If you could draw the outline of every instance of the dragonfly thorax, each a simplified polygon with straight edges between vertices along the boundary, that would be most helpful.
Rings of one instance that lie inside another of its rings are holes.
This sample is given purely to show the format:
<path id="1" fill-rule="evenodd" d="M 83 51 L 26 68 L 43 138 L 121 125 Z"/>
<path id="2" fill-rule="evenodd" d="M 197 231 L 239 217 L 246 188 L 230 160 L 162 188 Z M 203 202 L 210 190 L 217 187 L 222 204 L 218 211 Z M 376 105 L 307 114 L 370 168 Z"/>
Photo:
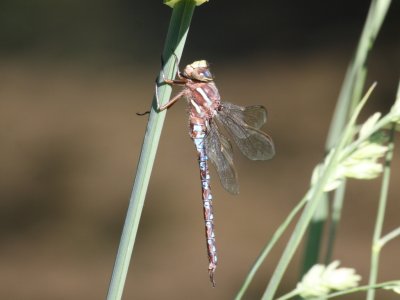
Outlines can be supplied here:
<path id="1" fill-rule="evenodd" d="M 220 96 L 217 88 L 214 82 L 204 83 L 206 82 L 191 82 L 186 84 L 188 102 L 189 104 L 189 115 L 191 120 L 201 118 L 205 120 L 210 119 L 215 116 L 219 109 L 221 104 L 220 101 Z"/>

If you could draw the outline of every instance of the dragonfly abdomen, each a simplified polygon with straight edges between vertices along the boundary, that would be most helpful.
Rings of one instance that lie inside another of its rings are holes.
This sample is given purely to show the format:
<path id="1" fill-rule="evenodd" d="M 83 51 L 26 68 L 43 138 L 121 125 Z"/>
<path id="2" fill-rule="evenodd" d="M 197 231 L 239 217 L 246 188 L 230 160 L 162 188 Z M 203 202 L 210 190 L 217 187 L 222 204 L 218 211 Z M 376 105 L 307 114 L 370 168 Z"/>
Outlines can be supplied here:
<path id="1" fill-rule="evenodd" d="M 217 264 L 217 255 L 215 239 L 214 224 L 214 219 L 212 203 L 212 196 L 210 184 L 210 175 L 208 167 L 208 158 L 206 152 L 206 148 L 204 143 L 205 139 L 207 126 L 202 122 L 196 122 L 195 120 L 191 120 L 191 135 L 197 149 L 200 172 L 200 176 L 202 188 L 203 212 L 204 214 L 205 230 L 207 245 L 207 251 L 209 263 L 209 269 L 208 267 L 211 282 L 215 287 L 214 274 Z"/>

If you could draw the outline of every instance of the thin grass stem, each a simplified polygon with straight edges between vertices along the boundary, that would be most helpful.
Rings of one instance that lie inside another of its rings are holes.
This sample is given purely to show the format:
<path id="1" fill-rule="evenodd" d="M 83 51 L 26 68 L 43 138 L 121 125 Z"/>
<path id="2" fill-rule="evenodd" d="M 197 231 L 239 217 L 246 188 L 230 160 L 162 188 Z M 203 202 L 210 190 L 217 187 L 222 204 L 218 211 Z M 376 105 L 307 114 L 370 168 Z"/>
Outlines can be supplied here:
<path id="1" fill-rule="evenodd" d="M 388 150 L 386 154 L 384 167 L 382 181 L 379 203 L 375 225 L 372 243 L 371 259 L 370 264 L 369 285 L 373 285 L 377 282 L 377 278 L 378 274 L 380 253 L 382 248 L 382 244 L 381 237 L 385 214 L 388 195 L 390 178 L 391 170 L 391 162 L 393 157 L 394 147 L 394 137 L 396 128 L 396 124 L 393 123 L 389 138 L 388 146 Z M 375 297 L 375 289 L 369 289 L 367 295 L 367 300 L 373 300 Z"/>
<path id="2" fill-rule="evenodd" d="M 354 89 L 357 85 L 360 92 L 362 89 L 360 81 L 364 80 L 366 73 L 363 73 L 364 66 L 369 52 L 372 48 L 389 8 L 391 0 L 372 0 L 370 6 L 366 20 L 358 44 L 355 55 L 347 70 L 341 90 L 339 94 L 337 106 L 336 106 L 333 119 L 334 121 L 329 131 L 326 146 L 327 149 L 331 149 L 336 143 L 351 113 L 349 108 L 352 104 L 352 98 L 358 94 L 354 92 Z M 359 97 L 354 100 L 358 101 Z"/>
<path id="3" fill-rule="evenodd" d="M 373 84 L 367 92 L 363 99 L 359 103 L 349 121 L 337 146 L 330 157 L 321 176 L 316 183 L 311 188 L 307 194 L 309 193 L 310 197 L 306 206 L 302 214 L 299 219 L 295 228 L 286 246 L 261 300 L 271 300 L 275 294 L 279 284 L 304 235 L 317 208 L 324 190 L 324 188 L 339 162 L 341 152 L 352 135 L 354 126 L 357 118 L 361 110 L 365 104 L 376 84 Z"/>
<path id="4" fill-rule="evenodd" d="M 393 287 L 398 286 L 400 285 L 400 281 L 396 280 L 391 280 L 393 281 L 388 281 L 379 283 L 372 285 L 368 285 L 360 286 L 340 291 L 334 292 L 330 294 L 320 297 L 311 298 L 307 298 L 307 299 L 318 300 L 323 300 L 351 294 L 353 293 L 365 291 L 372 288 L 373 289 Z M 298 291 L 299 290 L 295 289 L 294 290 L 276 299 L 277 300 L 286 300 L 298 296 Z"/>
<path id="5" fill-rule="evenodd" d="M 400 227 L 398 227 L 387 234 L 380 239 L 380 244 L 382 248 L 386 243 L 387 243 L 392 240 L 400 236 Z"/>
<path id="6" fill-rule="evenodd" d="M 390 4 L 391 0 L 372 0 L 370 6 L 369 11 L 360 37 L 354 57 L 347 70 L 332 120 L 325 147 L 327 152 L 336 144 L 350 116 L 351 116 L 361 97 L 367 72 L 366 69 L 366 61 L 378 34 Z M 318 261 L 320 252 L 323 229 L 328 219 L 328 215 L 324 212 L 318 210 L 321 209 L 326 209 L 327 205 L 320 205 L 310 225 L 309 236 L 305 245 L 303 265 L 301 275 L 307 272 L 310 266 Z M 344 187 L 337 189 L 334 193 L 333 212 L 335 215 L 335 220 L 332 216 L 332 222 L 329 229 L 327 244 L 327 252 L 325 256 L 325 261 L 329 260 L 332 256 L 334 243 L 338 226 L 340 219 L 342 205 L 344 201 Z M 321 215 L 326 215 L 325 219 L 320 218 Z M 326 199 L 328 202 L 328 195 Z"/>
<path id="7" fill-rule="evenodd" d="M 329 227 L 328 234 L 327 249 L 324 261 L 327 266 L 332 260 L 334 245 L 334 241 L 335 241 L 339 223 L 340 223 L 342 210 L 346 188 L 347 182 L 345 178 L 343 182 L 334 193 L 332 208 L 332 216 L 331 223 Z"/>
<path id="8" fill-rule="evenodd" d="M 266 244 L 253 265 L 238 293 L 235 298 L 235 300 L 240 300 L 244 295 L 259 268 L 266 258 L 274 246 L 281 237 L 290 224 L 294 218 L 304 206 L 307 202 L 308 196 L 307 194 L 294 208 L 289 214 L 288 216 L 275 232 L 274 234 L 267 244 Z"/>
<path id="9" fill-rule="evenodd" d="M 337 297 L 347 295 L 353 293 L 359 292 L 366 291 L 370 289 L 374 289 L 375 290 L 379 288 L 383 288 L 395 285 L 399 285 L 400 282 L 397 280 L 391 280 L 393 281 L 388 281 L 372 285 L 367 284 L 369 285 L 360 286 L 346 290 L 335 292 L 330 294 L 323 297 L 314 298 L 313 300 L 323 300 Z"/>
<path id="10" fill-rule="evenodd" d="M 165 117 L 165 112 L 157 112 L 157 103 L 156 96 L 154 96 L 152 107 L 141 152 L 129 205 L 115 263 L 108 291 L 107 300 L 117 300 L 121 299 L 132 254 L 139 223 L 143 207 L 149 181 Z M 176 71 L 174 60 L 173 53 L 180 59 L 188 32 L 195 5 L 194 0 L 185 0 L 177 3 L 173 6 L 172 15 L 164 48 L 163 55 L 164 59 L 167 58 L 164 70 L 166 76 L 173 77 Z M 171 87 L 164 85 L 159 88 L 159 96 L 160 104 L 166 103 L 170 97 Z"/>
<path id="11" fill-rule="evenodd" d="M 306 247 L 304 253 L 301 275 L 305 274 L 313 265 L 317 263 L 321 247 L 322 242 L 322 238 L 325 225 L 328 215 L 329 211 L 328 202 L 328 193 L 324 193 L 321 198 L 320 204 L 315 213 L 309 227 L 306 241 L 305 243 Z"/>

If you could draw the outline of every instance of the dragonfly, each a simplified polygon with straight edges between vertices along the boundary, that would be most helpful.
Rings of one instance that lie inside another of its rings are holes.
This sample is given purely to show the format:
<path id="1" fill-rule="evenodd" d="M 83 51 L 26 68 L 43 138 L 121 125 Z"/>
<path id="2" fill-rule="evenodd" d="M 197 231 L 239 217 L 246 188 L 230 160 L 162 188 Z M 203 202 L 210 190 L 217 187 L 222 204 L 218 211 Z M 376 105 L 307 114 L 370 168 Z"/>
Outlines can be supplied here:
<path id="1" fill-rule="evenodd" d="M 218 261 L 214 226 L 213 201 L 210 182 L 211 177 L 209 171 L 208 160 L 215 167 L 222 185 L 231 194 L 239 194 L 238 178 L 233 161 L 233 149 L 230 137 L 244 156 L 251 160 L 269 160 L 275 155 L 275 148 L 271 137 L 260 129 L 267 122 L 267 110 L 261 105 L 243 107 L 227 102 L 222 101 L 210 69 L 209 63 L 205 60 L 200 60 L 187 65 L 181 73 L 178 66 L 175 79 L 167 79 L 162 71 L 163 81 L 158 83 L 184 87 L 182 91 L 173 97 L 165 104 L 159 106 L 157 84 L 156 85 L 156 94 L 158 110 L 162 111 L 169 108 L 181 98 L 186 98 L 188 104 L 189 124 L 189 134 L 194 143 L 197 153 L 200 172 L 205 230 L 209 265 L 208 270 L 211 283 L 215 288 L 215 280 L 214 276 Z"/>

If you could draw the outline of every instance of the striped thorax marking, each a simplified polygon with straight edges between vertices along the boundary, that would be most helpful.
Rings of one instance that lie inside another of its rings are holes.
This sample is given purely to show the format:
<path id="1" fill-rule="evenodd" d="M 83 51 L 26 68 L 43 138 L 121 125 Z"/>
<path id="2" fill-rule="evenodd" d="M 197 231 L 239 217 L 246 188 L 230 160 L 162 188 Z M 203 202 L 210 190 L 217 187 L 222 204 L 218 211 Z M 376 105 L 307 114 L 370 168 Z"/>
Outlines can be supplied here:
<path id="1" fill-rule="evenodd" d="M 199 87 L 195 89 L 197 90 L 195 91 L 199 92 L 202 97 L 208 105 L 209 106 L 211 106 L 212 102 L 213 104 L 212 100 L 211 100 L 203 89 L 204 88 Z"/>

